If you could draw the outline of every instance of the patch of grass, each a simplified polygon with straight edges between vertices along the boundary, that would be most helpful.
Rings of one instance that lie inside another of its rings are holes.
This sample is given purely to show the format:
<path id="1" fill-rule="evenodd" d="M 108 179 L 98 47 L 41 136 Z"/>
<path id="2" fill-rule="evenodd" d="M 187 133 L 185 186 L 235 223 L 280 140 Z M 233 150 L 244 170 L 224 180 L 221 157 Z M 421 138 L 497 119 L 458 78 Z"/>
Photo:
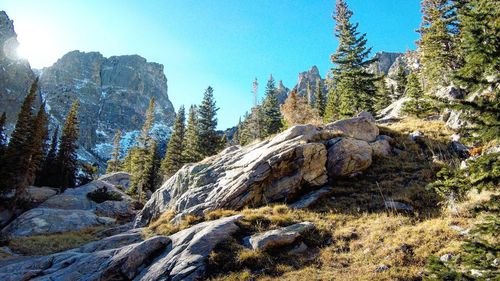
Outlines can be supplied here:
<path id="1" fill-rule="evenodd" d="M 163 213 L 159 218 L 151 223 L 143 234 L 144 236 L 149 237 L 155 234 L 160 235 L 170 235 L 179 231 L 187 228 L 197 223 L 202 222 L 203 218 L 191 215 L 184 217 L 181 221 L 177 222 L 172 221 L 176 214 L 174 211 L 168 211 Z"/>
<path id="2" fill-rule="evenodd" d="M 88 228 L 77 231 L 57 234 L 41 235 L 26 237 L 22 237 L 11 239 L 7 246 L 17 253 L 20 253 L 24 255 L 46 255 L 70 249 L 76 248 L 84 244 L 101 239 L 96 234 L 104 229 L 104 227 L 94 227 L 92 228 Z"/>

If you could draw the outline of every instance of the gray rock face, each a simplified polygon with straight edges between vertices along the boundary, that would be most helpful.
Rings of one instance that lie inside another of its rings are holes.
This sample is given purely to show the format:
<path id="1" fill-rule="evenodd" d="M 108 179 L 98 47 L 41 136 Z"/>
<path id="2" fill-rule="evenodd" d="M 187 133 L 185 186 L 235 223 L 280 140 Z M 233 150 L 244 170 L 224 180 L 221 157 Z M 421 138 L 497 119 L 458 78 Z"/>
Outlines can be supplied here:
<path id="1" fill-rule="evenodd" d="M 403 97 L 399 99 L 398 99 L 382 110 L 381 111 L 379 115 L 379 119 L 378 121 L 382 122 L 391 120 L 392 119 L 397 119 L 402 117 L 402 109 L 405 103 L 409 101 L 411 99 L 407 97 Z"/>
<path id="2" fill-rule="evenodd" d="M 297 95 L 303 97 L 307 98 L 308 100 L 315 101 L 315 95 L 314 95 L 316 88 L 316 81 L 319 80 L 321 81 L 321 86 L 323 91 L 326 91 L 325 86 L 324 79 L 322 79 L 319 73 L 317 66 L 312 66 L 310 70 L 299 73 L 298 78 L 297 85 L 293 88 L 297 91 Z M 306 90 L 309 83 L 311 87 L 311 91 L 310 93 Z"/>
<path id="3" fill-rule="evenodd" d="M 16 51 L 18 46 L 17 35 L 15 32 L 13 22 L 4 11 L 0 11 L 0 106 L 7 115 L 7 133 L 13 130 L 17 115 L 21 107 L 22 103 L 35 79 L 35 75 L 31 69 L 29 64 L 26 60 L 19 58 Z M 36 101 L 39 105 L 39 100 Z"/>
<path id="4" fill-rule="evenodd" d="M 387 75 L 388 74 L 391 67 L 395 63 L 398 58 L 404 55 L 403 53 L 381 52 L 377 52 L 374 57 L 377 61 L 369 66 L 369 71 L 372 73 L 382 73 Z"/>
<path id="5" fill-rule="evenodd" d="M 39 187 L 32 186 L 28 187 L 27 192 L 28 200 L 32 203 L 36 205 L 41 203 L 45 201 L 49 198 L 57 194 L 57 191 L 49 187 Z"/>
<path id="6" fill-rule="evenodd" d="M 234 223 L 243 217 L 239 215 L 223 218 L 198 224 L 170 236 L 172 243 L 172 249 L 164 254 L 161 258 L 150 267 L 144 270 L 137 279 L 143 281 L 169 280 L 176 281 L 181 281 L 202 280 L 205 269 L 205 260 L 217 244 L 227 239 L 240 228 Z"/>
<path id="7" fill-rule="evenodd" d="M 328 150 L 328 172 L 330 177 L 349 176 L 354 175 L 368 168 L 372 162 L 372 155 L 373 151 L 369 143 L 365 141 L 351 138 L 335 138 L 330 141 L 331 146 Z"/>
<path id="8" fill-rule="evenodd" d="M 162 236 L 156 236 L 143 241 L 141 234 L 142 229 L 136 229 L 84 245 L 79 248 L 46 256 L 26 258 L 0 265 L 0 280 L 59 280 L 63 281 L 82 280 L 91 281 L 108 280 L 201 280 L 204 276 L 206 259 L 217 244 L 227 239 L 239 229 L 235 223 L 242 216 L 232 216 L 198 224 L 168 237 Z"/>
<path id="9" fill-rule="evenodd" d="M 114 219 L 103 217 L 99 217 L 91 211 L 81 210 L 67 210 L 43 208 L 35 208 L 24 213 L 13 221 L 2 230 L 2 233 L 10 237 L 20 237 L 45 234 L 74 231 L 89 227 L 111 224 L 115 222 Z"/>
<path id="10" fill-rule="evenodd" d="M 257 250 L 266 250 L 270 248 L 280 246 L 292 244 L 300 235 L 306 231 L 310 230 L 314 228 L 314 224 L 310 222 L 304 222 L 296 224 L 274 230 L 266 231 L 266 232 L 253 235 L 247 239 L 249 244 L 252 249 Z"/>
<path id="11" fill-rule="evenodd" d="M 294 201 L 307 190 L 315 190 L 328 182 L 328 174 L 332 177 L 350 175 L 368 168 L 371 163 L 372 149 L 367 140 L 371 141 L 375 140 L 379 132 L 375 124 L 362 116 L 336 122 L 321 128 L 310 125 L 302 125 L 293 127 L 271 139 L 243 148 L 237 146 L 231 147 L 220 153 L 195 164 L 188 164 L 182 168 L 156 191 L 138 215 L 135 222 L 135 226 L 144 226 L 167 210 L 174 210 L 178 215 L 176 219 L 188 214 L 202 215 L 204 212 L 216 209 L 238 209 L 248 206 L 256 206 L 272 202 Z M 340 136 L 338 145 L 327 141 Z M 327 151 L 326 142 L 330 147 Z"/>
<path id="12" fill-rule="evenodd" d="M 307 208 L 311 206 L 317 202 L 320 199 L 333 191 L 333 188 L 329 186 L 326 186 L 322 188 L 311 192 L 307 194 L 297 201 L 291 204 L 288 204 L 289 208 L 294 209 L 302 209 Z"/>
<path id="13" fill-rule="evenodd" d="M 65 190 L 62 194 L 52 196 L 37 207 L 24 213 L 9 224 L 2 230 L 2 234 L 10 237 L 27 236 L 60 232 L 76 231 L 85 228 L 115 223 L 116 219 L 127 220 L 131 220 L 136 212 L 131 208 L 132 199 L 113 185 L 101 180 L 97 180 L 80 187 Z M 101 190 L 106 187 L 107 192 L 120 195 L 121 201 L 106 200 L 102 202 L 94 202 L 87 195 L 97 190 Z"/>
<path id="14" fill-rule="evenodd" d="M 155 118 L 158 129 L 162 129 L 164 134 L 168 133 L 168 127 L 172 124 L 175 112 L 167 94 L 167 80 L 164 74 L 162 65 L 150 62 L 138 55 L 105 57 L 95 51 L 87 53 L 76 51 L 72 51 L 61 58 L 53 66 L 41 69 L 40 82 L 40 92 L 47 104 L 53 125 L 62 124 L 71 104 L 75 99 L 80 101 L 80 127 L 81 135 L 80 142 L 87 151 L 96 156 L 106 159 L 109 154 L 114 133 L 119 127 L 126 135 L 141 128 L 150 99 L 154 98 L 156 103 Z"/>

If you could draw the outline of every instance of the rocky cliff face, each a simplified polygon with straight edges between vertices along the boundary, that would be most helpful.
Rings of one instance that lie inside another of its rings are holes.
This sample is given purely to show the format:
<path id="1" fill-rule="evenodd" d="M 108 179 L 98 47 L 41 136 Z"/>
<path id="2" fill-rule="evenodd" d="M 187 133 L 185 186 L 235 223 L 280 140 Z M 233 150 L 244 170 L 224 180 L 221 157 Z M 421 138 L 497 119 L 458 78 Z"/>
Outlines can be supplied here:
<path id="1" fill-rule="evenodd" d="M 1 110 L 0 115 L 4 110 L 7 115 L 7 131 L 10 132 L 13 128 L 13 124 L 17 118 L 17 114 L 20 109 L 22 102 L 35 78 L 35 76 L 28 62 L 18 57 L 16 51 L 18 45 L 17 36 L 15 32 L 13 23 L 4 11 L 0 11 L 0 100 Z"/>
<path id="2" fill-rule="evenodd" d="M 52 66 L 33 72 L 27 60 L 19 59 L 15 51 L 18 45 L 13 23 L 4 11 L 0 11 L 0 77 L 0 109 L 7 112 L 7 133 L 13 129 L 21 104 L 36 76 L 39 76 L 39 97 L 35 103 L 39 104 L 43 100 L 50 115 L 50 129 L 64 125 L 65 117 L 73 101 L 78 100 L 80 104 L 80 149 L 78 155 L 82 160 L 99 163 L 103 167 L 111 151 L 113 137 L 117 129 L 121 129 L 123 133 L 122 144 L 123 152 L 132 145 L 141 128 L 150 99 L 154 98 L 156 103 L 153 133 L 160 142 L 160 147 L 164 146 L 175 116 L 175 111 L 168 97 L 167 81 L 162 64 L 150 62 L 137 55 L 105 57 L 97 52 L 86 52 L 73 51 L 65 55 Z"/>
<path id="3" fill-rule="evenodd" d="M 65 55 L 52 66 L 40 70 L 40 91 L 42 98 L 46 101 L 52 124 L 57 125 L 63 124 L 66 113 L 74 100 L 78 100 L 80 104 L 80 124 L 81 136 L 80 141 L 84 149 L 101 159 L 106 159 L 110 153 L 113 136 L 117 129 L 121 129 L 125 136 L 122 143 L 125 147 L 129 146 L 129 142 L 136 136 L 141 127 L 151 98 L 156 99 L 154 132 L 158 135 L 163 136 L 168 133 L 176 113 L 168 97 L 167 80 L 163 72 L 163 66 L 159 64 L 148 62 L 138 55 L 105 57 L 96 52 L 84 52 L 74 51 Z"/>

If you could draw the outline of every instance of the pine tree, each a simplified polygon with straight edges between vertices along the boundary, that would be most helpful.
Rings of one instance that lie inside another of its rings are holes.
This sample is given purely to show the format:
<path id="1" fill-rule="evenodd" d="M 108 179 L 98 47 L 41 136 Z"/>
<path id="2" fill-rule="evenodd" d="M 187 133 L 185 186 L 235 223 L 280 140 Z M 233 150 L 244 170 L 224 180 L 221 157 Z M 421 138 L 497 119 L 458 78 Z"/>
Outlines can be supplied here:
<path id="1" fill-rule="evenodd" d="M 316 108 L 318 112 L 321 117 L 325 117 L 324 116 L 326 105 L 326 99 L 324 96 L 323 90 L 321 84 L 321 80 L 319 79 L 316 80 L 315 95 L 315 99 L 314 108 Z"/>
<path id="2" fill-rule="evenodd" d="M 32 110 L 33 105 L 36 96 L 38 80 L 35 80 L 28 94 L 24 99 L 15 127 L 4 155 L 3 166 L 0 172 L 0 191 L 7 191 L 7 189 L 14 189 L 16 192 L 16 198 L 20 198 L 28 186 L 28 181 L 27 174 L 30 163 L 32 151 L 31 149 L 34 117 Z"/>
<path id="3" fill-rule="evenodd" d="M 398 99 L 404 95 L 406 90 L 407 82 L 407 74 L 405 70 L 402 65 L 399 65 L 398 70 L 398 71 L 395 78 L 397 85 L 395 91 L 396 96 L 393 96 L 393 98 Z"/>
<path id="4" fill-rule="evenodd" d="M 79 127 L 78 114 L 79 102 L 75 101 L 72 105 L 66 117 L 66 121 L 63 127 L 58 154 L 56 158 L 57 166 L 59 171 L 57 187 L 63 188 L 74 187 L 76 184 L 76 174 L 78 167 L 77 151 L 78 147 Z"/>
<path id="5" fill-rule="evenodd" d="M 391 93 L 389 89 L 386 84 L 384 75 L 380 80 L 376 81 L 377 95 L 377 99 L 376 99 L 374 107 L 377 113 L 378 112 L 387 107 L 391 102 Z"/>
<path id="6" fill-rule="evenodd" d="M 120 146 L 120 142 L 122 135 L 121 129 L 116 131 L 113 141 L 113 147 L 111 155 L 111 159 L 107 161 L 107 168 L 106 173 L 110 173 L 117 172 L 120 170 L 121 163 L 120 162 L 120 152 L 121 148 Z"/>
<path id="7" fill-rule="evenodd" d="M 59 127 L 57 126 L 54 131 L 52 137 L 50 147 L 46 156 L 43 163 L 42 169 L 39 173 L 36 178 L 36 186 L 56 186 L 57 182 L 57 177 L 58 171 L 56 162 L 56 158 L 58 149 L 58 137 Z"/>
<path id="8" fill-rule="evenodd" d="M 401 111 L 412 116 L 422 117 L 428 115 L 433 109 L 430 99 L 426 96 L 424 94 L 418 75 L 415 73 L 410 73 L 408 76 L 408 80 L 406 92 L 405 96 L 411 99 L 405 103 Z"/>
<path id="9" fill-rule="evenodd" d="M 187 128 L 185 134 L 183 156 L 183 160 L 187 163 L 194 163 L 200 161 L 203 157 L 200 151 L 199 146 L 199 142 L 198 123 L 197 108 L 195 105 L 191 105 L 188 113 L 188 117 Z"/>
<path id="10" fill-rule="evenodd" d="M 184 153 L 185 126 L 185 111 L 184 106 L 181 106 L 178 111 L 176 119 L 174 125 L 173 132 L 169 140 L 167 147 L 167 151 L 165 156 L 161 163 L 161 170 L 164 177 L 168 178 L 175 174 L 185 163 L 183 155 Z"/>
<path id="11" fill-rule="evenodd" d="M 336 107 L 340 117 L 350 117 L 362 111 L 366 111 L 373 112 L 373 105 L 376 93 L 374 82 L 377 78 L 367 70 L 367 66 L 374 62 L 376 59 L 367 59 L 372 49 L 366 47 L 367 40 L 365 34 L 361 34 L 357 31 L 359 23 L 353 24 L 350 21 L 353 14 L 344 0 L 337 0 L 334 18 L 336 22 L 335 31 L 335 35 L 338 39 L 339 43 L 336 53 L 331 56 L 331 60 L 335 67 L 331 69 L 334 81 L 329 94 L 331 97 L 330 103 L 336 101 L 337 107 L 332 104 L 327 105 L 327 120 L 336 114 L 330 111 Z"/>
<path id="12" fill-rule="evenodd" d="M 5 130 L 6 118 L 6 114 L 4 111 L 0 118 L 0 165 L 6 149 L 7 145 L 7 136 Z"/>
<path id="13" fill-rule="evenodd" d="M 31 159 L 30 164 L 28 170 L 27 179 L 29 185 L 34 185 L 36 177 L 40 172 L 43 166 L 44 160 L 46 156 L 47 152 L 48 126 L 48 116 L 45 110 L 45 105 L 46 104 L 42 103 L 33 124 L 33 131 L 31 139 Z"/>
<path id="14" fill-rule="evenodd" d="M 218 138 L 216 133 L 217 121 L 216 114 L 218 110 L 216 106 L 215 100 L 213 94 L 213 89 L 209 86 L 205 91 L 203 100 L 198 111 L 199 120 L 198 121 L 198 147 L 202 157 L 207 157 L 213 155 L 217 153 L 218 143 Z"/>
<path id="15" fill-rule="evenodd" d="M 419 32 L 422 36 L 418 42 L 420 59 L 422 66 L 422 74 L 426 83 L 423 89 L 430 90 L 434 89 L 438 86 L 446 84 L 448 79 L 447 75 L 454 66 L 457 60 L 454 43 L 457 32 L 457 19 L 455 11 L 454 1 L 446 0 L 422 0 L 422 10 L 423 18 Z"/>
<path id="16" fill-rule="evenodd" d="M 463 134 L 469 138 L 487 141 L 497 138 L 500 134 L 500 81 L 499 77 L 500 63 L 499 47 L 500 43 L 499 35 L 500 27 L 498 19 L 500 18 L 500 6 L 497 1 L 489 0 L 470 0 L 463 3 L 458 10 L 458 17 L 460 21 L 460 42 L 458 47 L 462 63 L 455 75 L 455 81 L 466 90 L 467 94 L 477 96 L 473 99 L 458 100 L 450 105 L 454 108 L 463 112 L 463 117 L 474 125 L 462 128 Z"/>
<path id="17" fill-rule="evenodd" d="M 151 164 L 153 160 L 153 155 L 151 155 L 150 150 L 152 143 L 152 139 L 150 135 L 150 131 L 154 120 L 154 114 L 155 102 L 153 97 L 150 101 L 141 132 L 137 138 L 138 146 L 133 148 L 129 151 L 130 158 L 129 161 L 131 177 L 130 182 L 129 194 L 136 195 L 141 204 L 144 200 L 144 196 L 150 180 Z"/>
<path id="18" fill-rule="evenodd" d="M 279 108 L 279 102 L 277 98 L 275 83 L 274 79 L 271 75 L 267 83 L 266 88 L 266 95 L 261 107 L 262 117 L 262 137 L 266 137 L 276 133 L 280 131 L 282 125 L 280 109 Z"/>
<path id="19" fill-rule="evenodd" d="M 153 192 L 160 186 L 162 182 L 161 163 L 161 158 L 159 149 L 156 141 L 153 140 L 151 144 L 149 152 L 150 158 L 150 162 L 148 163 L 149 167 L 148 170 L 149 174 L 149 178 L 147 186 L 147 190 L 148 189 Z"/>

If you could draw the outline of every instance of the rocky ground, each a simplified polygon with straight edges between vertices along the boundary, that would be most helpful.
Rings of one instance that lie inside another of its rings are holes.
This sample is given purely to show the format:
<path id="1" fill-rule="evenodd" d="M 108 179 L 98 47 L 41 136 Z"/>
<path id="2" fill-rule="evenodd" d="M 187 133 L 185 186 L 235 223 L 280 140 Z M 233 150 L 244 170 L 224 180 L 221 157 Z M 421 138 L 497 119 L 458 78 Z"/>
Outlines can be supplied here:
<path id="1" fill-rule="evenodd" d="M 451 131 L 445 129 L 442 122 L 409 120 L 378 127 L 372 117 L 364 113 L 355 118 L 342 120 L 320 127 L 309 125 L 295 126 L 267 140 L 244 147 L 232 147 L 199 163 L 186 165 L 156 191 L 142 209 L 136 210 L 134 200 L 127 195 L 128 175 L 123 173 L 110 174 L 86 185 L 56 194 L 49 188 L 30 188 L 35 208 L 22 214 L 2 229 L 5 245 L 0 251 L 0 280 L 196 280 L 203 279 L 226 280 L 309 280 L 313 277 L 319 280 L 418 280 L 422 276 L 427 258 L 431 255 L 456 255 L 461 239 L 471 226 L 470 215 L 443 213 L 436 196 L 423 187 L 434 178 L 440 161 L 457 156 L 450 140 Z M 484 194 L 475 196 L 467 205 L 456 207 L 466 213 L 474 201 L 484 200 Z"/>

